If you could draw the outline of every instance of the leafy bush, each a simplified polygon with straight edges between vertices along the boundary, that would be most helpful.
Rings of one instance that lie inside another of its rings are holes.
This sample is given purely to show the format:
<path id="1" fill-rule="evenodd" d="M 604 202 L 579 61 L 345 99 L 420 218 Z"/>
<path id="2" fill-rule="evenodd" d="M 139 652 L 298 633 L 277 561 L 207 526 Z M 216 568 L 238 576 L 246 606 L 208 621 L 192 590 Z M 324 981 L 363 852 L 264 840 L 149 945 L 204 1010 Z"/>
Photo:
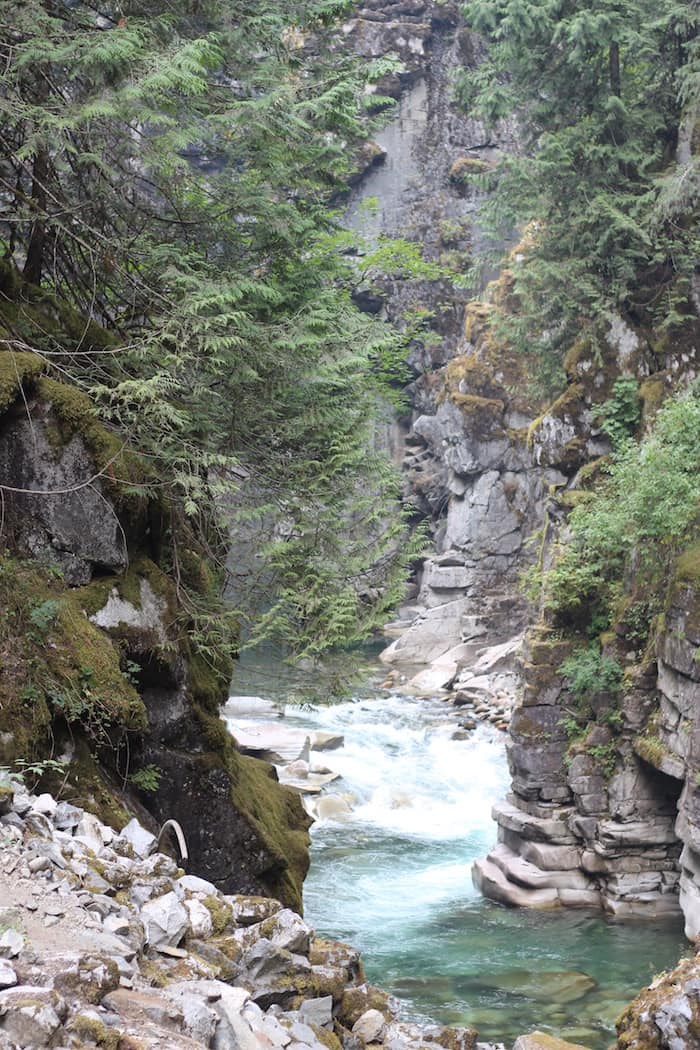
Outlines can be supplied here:
<path id="1" fill-rule="evenodd" d="M 570 515 L 571 540 L 559 556 L 545 581 L 546 605 L 558 623 L 585 631 L 596 618 L 598 628 L 618 611 L 626 568 L 634 558 L 635 574 L 641 587 L 646 588 L 649 616 L 656 607 L 650 596 L 665 584 L 673 560 L 697 528 L 700 499 L 700 389 L 696 385 L 667 402 L 658 413 L 653 431 L 638 445 L 628 442 L 618 449 L 606 477 L 591 500 L 576 507 Z M 634 630 L 639 638 L 645 634 L 637 614 Z"/>
<path id="2" fill-rule="evenodd" d="M 587 701 L 596 693 L 603 692 L 616 696 L 620 691 L 622 679 L 622 669 L 615 658 L 603 654 L 598 647 L 593 645 L 585 648 L 578 649 L 562 663 L 558 670 L 564 676 L 568 688 L 578 701 Z"/>
<path id="3" fill-rule="evenodd" d="M 620 449 L 634 434 L 640 420 L 640 403 L 638 381 L 632 376 L 621 376 L 614 383 L 612 397 L 604 403 L 600 410 L 604 430 L 611 440 L 614 449 Z"/>
<path id="4" fill-rule="evenodd" d="M 133 785 L 143 792 L 150 793 L 157 791 L 162 775 L 162 770 L 157 766 L 153 764 L 149 764 L 130 775 L 129 780 Z"/>

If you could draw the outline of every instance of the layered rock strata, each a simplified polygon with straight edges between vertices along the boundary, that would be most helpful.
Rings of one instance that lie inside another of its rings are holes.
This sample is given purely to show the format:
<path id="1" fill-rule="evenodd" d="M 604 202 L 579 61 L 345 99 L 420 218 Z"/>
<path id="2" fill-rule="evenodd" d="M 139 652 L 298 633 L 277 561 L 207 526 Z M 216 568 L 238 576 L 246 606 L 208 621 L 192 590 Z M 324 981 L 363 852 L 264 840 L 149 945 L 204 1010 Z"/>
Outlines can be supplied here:
<path id="1" fill-rule="evenodd" d="M 571 716 L 576 705 L 561 674 L 562 663 L 572 650 L 573 641 L 544 621 L 528 632 L 522 656 L 523 692 L 511 721 L 509 747 L 512 791 L 507 803 L 493 810 L 499 829 L 499 845 L 488 858 L 476 864 L 473 877 L 486 894 L 505 903 L 535 907 L 599 905 L 614 918 L 649 918 L 683 912 L 687 937 L 696 941 L 700 932 L 698 808 L 699 674 L 695 656 L 698 645 L 698 576 L 695 547 L 681 557 L 652 650 L 637 652 L 628 626 L 620 622 L 604 640 L 604 651 L 626 663 L 625 682 L 618 711 L 604 688 L 592 698 L 593 718 L 581 739 Z M 577 472 L 585 463 L 591 417 L 585 395 L 592 365 L 579 351 L 569 361 L 572 384 L 567 393 L 530 431 L 536 461 L 565 469 L 567 457 Z M 575 496 L 581 475 L 576 473 L 563 493 L 550 501 L 548 523 L 543 542 L 543 560 L 566 519 L 568 492 Z M 686 350 L 684 360 L 668 358 L 664 371 L 653 373 L 641 386 L 647 411 L 651 411 L 652 389 L 667 386 L 684 367 L 692 378 L 693 363 Z M 615 330 L 621 369 L 633 350 L 639 356 L 632 365 L 638 374 L 649 374 L 649 364 L 634 333 L 619 324 Z M 599 389 L 610 380 L 600 377 Z"/>

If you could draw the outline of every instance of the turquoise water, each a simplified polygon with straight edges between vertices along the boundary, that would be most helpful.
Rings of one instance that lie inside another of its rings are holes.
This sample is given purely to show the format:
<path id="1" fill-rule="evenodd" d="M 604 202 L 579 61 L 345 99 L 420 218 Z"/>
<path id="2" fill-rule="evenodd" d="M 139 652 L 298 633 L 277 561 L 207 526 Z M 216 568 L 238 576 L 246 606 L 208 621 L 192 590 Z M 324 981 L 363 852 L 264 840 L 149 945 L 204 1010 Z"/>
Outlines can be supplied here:
<path id="1" fill-rule="evenodd" d="M 316 708 L 287 708 L 288 723 L 345 733 L 343 748 L 311 757 L 342 775 L 329 789 L 343 798 L 349 811 L 342 820 L 317 820 L 312 830 L 312 866 L 305 885 L 305 916 L 319 933 L 349 942 L 361 951 L 369 979 L 399 997 L 403 1017 L 477 1026 L 480 1040 L 510 1043 L 518 1035 L 538 1027 L 596 1050 L 604 1050 L 614 1039 L 614 1020 L 629 1000 L 658 972 L 674 964 L 686 947 L 680 922 L 612 925 L 596 913 L 577 911 L 539 912 L 509 909 L 482 899 L 471 883 L 471 864 L 494 844 L 496 828 L 490 817 L 491 805 L 509 789 L 503 735 L 482 726 L 466 741 L 452 740 L 453 720 L 445 704 L 396 696 L 365 697 L 357 701 Z"/>
<path id="2" fill-rule="evenodd" d="M 297 720 L 345 731 L 345 747 L 322 758 L 344 776 L 334 789 L 350 799 L 353 809 L 347 821 L 318 821 L 313 830 L 312 866 L 305 889 L 306 916 L 320 932 L 350 942 L 361 950 L 369 979 L 400 997 L 405 1016 L 477 1026 L 481 1040 L 510 1042 L 520 1033 L 540 1028 L 600 1050 L 614 1039 L 614 1021 L 626 1003 L 660 970 L 674 964 L 685 947 L 680 922 L 624 925 L 607 924 L 598 913 L 576 911 L 538 912 L 509 909 L 483 899 L 471 885 L 471 861 L 487 852 L 496 837 L 489 809 L 508 788 L 503 736 L 483 726 L 468 741 L 452 741 L 449 717 L 443 705 L 390 696 L 294 716 Z"/>

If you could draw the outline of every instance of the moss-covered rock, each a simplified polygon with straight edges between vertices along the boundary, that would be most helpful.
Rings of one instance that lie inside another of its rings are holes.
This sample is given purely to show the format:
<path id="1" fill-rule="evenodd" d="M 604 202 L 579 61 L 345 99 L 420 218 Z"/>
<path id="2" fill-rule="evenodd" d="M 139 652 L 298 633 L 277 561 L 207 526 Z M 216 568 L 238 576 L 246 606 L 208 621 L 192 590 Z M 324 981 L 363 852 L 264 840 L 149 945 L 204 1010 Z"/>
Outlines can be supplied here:
<path id="1" fill-rule="evenodd" d="M 71 764 L 60 774 L 75 799 L 113 825 L 124 826 L 129 808 L 145 807 L 158 822 L 176 816 L 185 827 L 193 867 L 232 892 L 272 893 L 300 909 L 301 885 L 308 863 L 308 819 L 297 796 L 280 787 L 270 767 L 239 755 L 218 713 L 230 681 L 238 625 L 220 604 L 221 572 L 215 563 L 227 543 L 213 520 L 203 537 L 162 496 L 154 466 L 129 448 L 123 436 L 99 419 L 94 402 L 83 392 L 49 376 L 41 353 L 1 350 L 3 338 L 40 350 L 106 349 L 116 346 L 114 338 L 40 290 L 23 285 L 11 265 L 0 262 L 0 480 L 8 487 L 4 508 L 4 541 L 14 554 L 0 556 L 0 600 L 6 612 L 0 623 L 0 764 L 43 760 L 62 748 L 73 754 Z M 128 773 L 152 766 L 159 776 L 137 790 Z"/>
<path id="2" fill-rule="evenodd" d="M 4 413 L 22 394 L 29 391 L 45 369 L 45 363 L 39 355 L 29 351 L 13 351 L 9 349 L 3 349 L 0 344 L 0 414 Z"/>
<path id="3" fill-rule="evenodd" d="M 469 180 L 475 176 L 482 175 L 491 170 L 492 166 L 489 162 L 474 156 L 459 156 L 452 164 L 449 171 L 449 177 L 452 182 L 461 185 L 469 182 Z"/>
<path id="4" fill-rule="evenodd" d="M 659 976 L 630 1004 L 617 1021 L 617 1050 L 665 1050 L 669 1046 L 695 1047 L 700 1044 L 700 997 L 697 990 L 700 985 L 700 960 L 697 955 L 681 961 L 675 969 Z"/>

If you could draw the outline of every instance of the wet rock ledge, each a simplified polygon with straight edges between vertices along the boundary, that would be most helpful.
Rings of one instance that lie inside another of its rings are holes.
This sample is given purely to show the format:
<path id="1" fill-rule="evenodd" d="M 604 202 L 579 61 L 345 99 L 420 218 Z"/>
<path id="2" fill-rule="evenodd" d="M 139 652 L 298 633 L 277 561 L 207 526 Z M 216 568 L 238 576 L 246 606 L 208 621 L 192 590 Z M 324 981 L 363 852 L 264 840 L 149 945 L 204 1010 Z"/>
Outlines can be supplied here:
<path id="1" fill-rule="evenodd" d="M 34 797 L 20 781 L 0 777 L 0 1049 L 99 1047 L 115 1050 L 146 1050 L 209 1047 L 215 1050 L 362 1050 L 368 1044 L 378 1049 L 473 1050 L 477 1034 L 471 1029 L 401 1023 L 397 1018 L 399 1004 L 366 982 L 360 957 L 352 947 L 318 938 L 297 914 L 272 898 L 222 894 L 212 883 L 183 871 L 172 857 L 157 851 L 157 839 L 132 819 L 119 834 L 82 809 L 44 794 Z"/>

